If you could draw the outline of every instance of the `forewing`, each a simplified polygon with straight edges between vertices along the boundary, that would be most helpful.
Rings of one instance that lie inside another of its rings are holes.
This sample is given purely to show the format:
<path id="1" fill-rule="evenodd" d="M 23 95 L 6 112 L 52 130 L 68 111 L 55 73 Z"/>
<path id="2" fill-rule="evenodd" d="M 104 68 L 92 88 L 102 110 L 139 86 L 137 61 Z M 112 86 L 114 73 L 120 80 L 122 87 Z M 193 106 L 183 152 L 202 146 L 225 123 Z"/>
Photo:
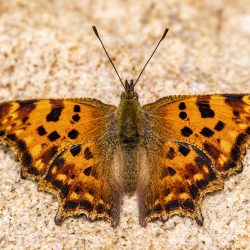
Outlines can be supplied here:
<path id="1" fill-rule="evenodd" d="M 165 219 L 174 214 L 185 215 L 196 218 L 199 223 L 202 221 L 200 212 L 200 202 L 205 193 L 217 190 L 222 188 L 221 178 L 242 170 L 242 159 L 249 144 L 250 132 L 250 95 L 207 95 L 203 96 L 179 96 L 162 99 L 155 103 L 143 106 L 145 119 L 144 134 L 144 143 L 146 152 L 148 156 L 148 169 L 147 174 L 151 177 L 146 185 L 141 181 L 139 185 L 139 193 L 141 220 L 142 224 L 155 218 L 160 218 Z M 169 174 L 163 178 L 165 172 Z M 189 205 L 185 207 L 185 200 Z"/>
<path id="2" fill-rule="evenodd" d="M 250 95 L 207 95 L 203 96 L 194 96 L 174 97 L 171 99 L 164 98 L 155 103 L 143 106 L 149 116 L 149 122 L 152 123 L 152 130 L 162 138 L 169 140 L 176 140 L 186 142 L 195 145 L 204 151 L 212 160 L 216 169 L 223 176 L 240 171 L 242 167 L 241 161 L 249 141 L 250 133 Z"/>
<path id="3" fill-rule="evenodd" d="M 47 99 L 43 100 L 33 100 L 10 102 L 0 104 L 0 141 L 9 145 L 16 151 L 21 163 L 21 170 L 22 176 L 39 182 L 40 189 L 56 194 L 60 202 L 59 212 L 56 218 L 57 223 L 67 216 L 83 214 L 92 219 L 100 217 L 113 223 L 114 227 L 119 222 L 119 203 L 121 199 L 121 184 L 119 178 L 113 175 L 113 157 L 116 147 L 116 141 L 113 124 L 115 107 L 107 105 L 93 99 Z"/>

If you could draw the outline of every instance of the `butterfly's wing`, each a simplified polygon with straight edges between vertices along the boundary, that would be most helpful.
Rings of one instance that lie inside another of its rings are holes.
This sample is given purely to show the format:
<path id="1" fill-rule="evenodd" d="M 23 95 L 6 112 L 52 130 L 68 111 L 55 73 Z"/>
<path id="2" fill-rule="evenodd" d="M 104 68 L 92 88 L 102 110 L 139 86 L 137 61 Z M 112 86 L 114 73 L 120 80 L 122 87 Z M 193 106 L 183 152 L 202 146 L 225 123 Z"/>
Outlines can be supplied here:
<path id="1" fill-rule="evenodd" d="M 202 216 L 200 210 L 200 203 L 205 194 L 223 188 L 223 183 L 222 178 L 242 170 L 242 160 L 250 140 L 250 95 L 237 95 L 215 95 L 193 96 L 177 96 L 161 99 L 155 103 L 143 106 L 145 120 L 144 133 L 144 143 L 145 147 L 144 151 L 145 159 L 142 167 L 138 190 L 140 209 L 140 221 L 143 226 L 148 221 L 157 218 L 165 220 L 174 214 L 178 214 L 182 216 L 189 216 L 195 218 L 198 223 L 202 225 Z"/>
<path id="2" fill-rule="evenodd" d="M 11 146 L 16 151 L 21 163 L 21 173 L 23 177 L 37 181 L 40 189 L 55 194 L 58 198 L 60 203 L 58 213 L 55 219 L 56 223 L 61 223 L 63 218 L 75 215 L 84 214 L 91 219 L 103 218 L 116 226 L 119 221 L 119 211 L 121 199 L 122 185 L 119 177 L 114 169 L 117 165 L 119 159 L 117 143 L 114 126 L 114 113 L 116 108 L 93 99 L 47 99 L 43 100 L 34 100 L 7 102 L 0 104 L 0 141 Z"/>

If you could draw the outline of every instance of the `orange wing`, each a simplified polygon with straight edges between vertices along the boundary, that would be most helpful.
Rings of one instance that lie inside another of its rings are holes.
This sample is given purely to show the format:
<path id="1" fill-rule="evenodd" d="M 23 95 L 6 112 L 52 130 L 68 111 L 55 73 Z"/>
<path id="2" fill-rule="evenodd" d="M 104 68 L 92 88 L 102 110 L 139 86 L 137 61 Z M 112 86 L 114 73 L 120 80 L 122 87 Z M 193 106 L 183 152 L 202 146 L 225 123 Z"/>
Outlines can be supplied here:
<path id="1" fill-rule="evenodd" d="M 39 188 L 50 192 L 56 195 L 60 202 L 58 214 L 56 217 L 56 223 L 60 223 L 62 219 L 68 216 L 83 214 L 92 219 L 103 218 L 116 226 L 119 221 L 119 209 L 121 186 L 119 178 L 113 175 L 112 167 L 113 157 L 116 146 L 113 124 L 115 107 L 103 104 L 99 101 L 92 99 L 52 99 L 48 100 L 33 100 L 10 102 L 0 104 L 0 141 L 9 145 L 14 148 L 21 162 L 21 172 L 22 176 L 39 182 Z"/>
<path id="2" fill-rule="evenodd" d="M 184 215 L 196 218 L 198 223 L 202 224 L 202 217 L 200 213 L 200 202 L 205 193 L 214 191 L 222 188 L 221 178 L 242 171 L 242 159 L 249 144 L 250 134 L 250 95 L 206 95 L 202 96 L 177 96 L 161 99 L 155 103 L 143 106 L 145 116 L 144 139 L 146 150 L 148 157 L 148 176 L 152 176 L 146 185 L 141 181 L 138 188 L 139 192 L 140 211 L 141 225 L 155 218 L 160 218 L 165 219 L 174 214 Z"/>

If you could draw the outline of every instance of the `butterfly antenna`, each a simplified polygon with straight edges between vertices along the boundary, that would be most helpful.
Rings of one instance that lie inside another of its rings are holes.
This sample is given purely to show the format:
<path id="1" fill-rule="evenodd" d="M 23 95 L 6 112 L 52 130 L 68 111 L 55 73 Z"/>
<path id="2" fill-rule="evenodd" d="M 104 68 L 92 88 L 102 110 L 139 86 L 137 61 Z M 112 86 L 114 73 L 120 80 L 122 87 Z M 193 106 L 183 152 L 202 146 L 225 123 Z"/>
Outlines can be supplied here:
<path id="1" fill-rule="evenodd" d="M 95 34 L 101 43 L 102 46 L 104 50 L 112 65 L 116 73 L 119 78 L 119 79 L 122 84 L 125 90 L 125 86 L 115 66 L 112 61 L 112 60 L 109 55 L 101 39 L 95 26 L 92 27 Z"/>
<path id="2" fill-rule="evenodd" d="M 166 36 L 168 32 L 168 28 L 166 28 L 161 39 L 160 40 L 154 50 L 149 58 L 141 71 L 137 79 L 134 84 L 134 86 L 136 85 L 145 69 L 147 65 L 153 56 L 160 44 L 164 39 Z"/>

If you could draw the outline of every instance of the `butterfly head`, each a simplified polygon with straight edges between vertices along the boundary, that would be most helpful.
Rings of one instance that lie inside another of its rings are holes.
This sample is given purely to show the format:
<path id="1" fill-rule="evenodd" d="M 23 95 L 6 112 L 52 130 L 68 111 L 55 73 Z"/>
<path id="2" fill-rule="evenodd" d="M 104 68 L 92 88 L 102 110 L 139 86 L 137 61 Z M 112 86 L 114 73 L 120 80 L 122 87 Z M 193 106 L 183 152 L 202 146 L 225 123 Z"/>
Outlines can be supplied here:
<path id="1" fill-rule="evenodd" d="M 130 82 L 127 80 L 125 80 L 124 88 L 125 90 L 126 91 L 122 92 L 121 97 L 123 99 L 134 99 L 138 100 L 138 94 L 134 91 L 134 87 L 135 85 L 133 80 L 130 80 Z"/>

